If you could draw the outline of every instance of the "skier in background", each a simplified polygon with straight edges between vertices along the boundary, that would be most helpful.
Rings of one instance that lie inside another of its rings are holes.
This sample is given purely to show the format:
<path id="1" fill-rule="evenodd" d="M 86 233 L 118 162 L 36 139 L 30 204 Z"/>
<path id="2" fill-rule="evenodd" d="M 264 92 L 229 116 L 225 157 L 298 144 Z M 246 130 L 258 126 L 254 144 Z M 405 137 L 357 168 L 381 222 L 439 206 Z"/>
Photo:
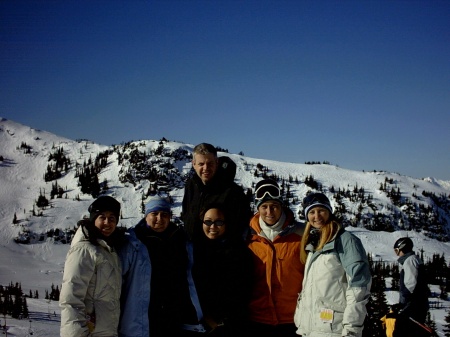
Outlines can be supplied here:
<path id="1" fill-rule="evenodd" d="M 395 242 L 394 247 L 395 254 L 399 257 L 397 261 L 400 267 L 399 312 L 393 337 L 416 336 L 417 332 L 417 326 L 410 318 L 415 320 L 420 323 L 424 323 L 429 309 L 428 297 L 430 293 L 427 283 L 424 264 L 420 258 L 414 253 L 412 240 L 408 237 L 402 237 Z"/>

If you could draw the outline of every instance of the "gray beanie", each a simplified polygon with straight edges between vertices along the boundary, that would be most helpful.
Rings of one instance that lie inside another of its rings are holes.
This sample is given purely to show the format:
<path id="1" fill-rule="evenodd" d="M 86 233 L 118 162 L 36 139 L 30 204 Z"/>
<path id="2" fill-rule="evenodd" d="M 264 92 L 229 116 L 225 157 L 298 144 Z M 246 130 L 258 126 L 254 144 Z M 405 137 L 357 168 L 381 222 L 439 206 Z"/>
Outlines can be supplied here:
<path id="1" fill-rule="evenodd" d="M 170 213 L 171 207 L 169 202 L 165 199 L 159 196 L 155 196 L 150 198 L 149 202 L 146 204 L 145 209 L 145 217 L 150 213 L 160 211 Z"/>

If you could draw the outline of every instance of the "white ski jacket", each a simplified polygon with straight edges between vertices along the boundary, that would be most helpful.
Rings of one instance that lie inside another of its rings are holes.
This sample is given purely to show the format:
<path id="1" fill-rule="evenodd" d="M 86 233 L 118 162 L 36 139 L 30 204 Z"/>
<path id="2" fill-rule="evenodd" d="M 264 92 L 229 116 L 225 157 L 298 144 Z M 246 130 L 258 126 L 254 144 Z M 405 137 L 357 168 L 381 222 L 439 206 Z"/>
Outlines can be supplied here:
<path id="1" fill-rule="evenodd" d="M 80 225 L 75 235 L 66 258 L 62 286 L 60 294 L 61 320 L 61 336 L 68 337 L 93 336 L 114 337 L 118 335 L 117 331 L 120 311 L 121 267 L 119 259 L 115 251 L 103 240 L 98 240 L 99 245 L 95 246 L 86 239 Z"/>
<path id="2" fill-rule="evenodd" d="M 367 256 L 360 240 L 351 233 L 341 229 L 334 240 L 326 244 L 321 250 L 314 252 L 309 252 L 306 263 L 302 291 L 299 297 L 294 317 L 295 323 L 298 329 L 297 334 L 309 337 L 324 337 L 361 336 L 366 312 L 366 307 L 370 294 L 371 278 Z"/>

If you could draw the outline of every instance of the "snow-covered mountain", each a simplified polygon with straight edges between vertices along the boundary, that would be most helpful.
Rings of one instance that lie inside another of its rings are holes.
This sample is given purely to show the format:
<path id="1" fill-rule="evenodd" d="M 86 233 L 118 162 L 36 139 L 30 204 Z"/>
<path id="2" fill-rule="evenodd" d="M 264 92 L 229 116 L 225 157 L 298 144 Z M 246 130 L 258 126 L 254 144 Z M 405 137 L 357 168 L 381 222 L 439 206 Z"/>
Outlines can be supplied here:
<path id="1" fill-rule="evenodd" d="M 37 290 L 41 295 L 53 285 L 61 285 L 65 256 L 69 247 L 66 242 L 79 219 L 85 215 L 96 191 L 87 193 L 81 177 L 95 180 L 99 190 L 113 196 L 122 203 L 121 225 L 128 227 L 137 223 L 143 215 L 141 208 L 149 193 L 156 190 L 170 195 L 174 201 L 173 210 L 175 219 L 180 215 L 184 181 L 191 171 L 190 161 L 193 145 L 165 140 L 140 140 L 112 146 L 99 145 L 87 140 L 72 140 L 26 126 L 0 117 L 0 284 L 20 282 L 25 293 Z M 263 174 L 277 178 L 284 187 L 285 196 L 295 214 L 301 211 L 300 201 L 310 189 L 320 189 L 326 193 L 350 230 L 360 237 L 367 250 L 376 259 L 395 261 L 392 245 L 398 237 L 409 235 L 418 249 L 423 249 L 425 255 L 430 257 L 435 253 L 450 255 L 450 182 L 432 178 L 416 179 L 396 173 L 384 172 L 362 172 L 349 170 L 332 165 L 315 163 L 307 164 L 282 163 L 265 159 L 248 158 L 243 155 L 219 152 L 233 159 L 237 165 L 236 182 L 250 191 Z M 37 300 L 28 302 L 31 310 L 59 313 L 58 305 Z M 42 325 L 42 335 L 59 336 L 59 326 L 52 321 Z M 26 336 L 29 322 L 16 322 L 17 330 L 14 336 Z M 443 325 L 444 310 L 434 310 L 436 322 Z M 35 334 L 39 336 L 37 324 L 33 323 Z M 46 201 L 49 206 L 37 207 Z"/>

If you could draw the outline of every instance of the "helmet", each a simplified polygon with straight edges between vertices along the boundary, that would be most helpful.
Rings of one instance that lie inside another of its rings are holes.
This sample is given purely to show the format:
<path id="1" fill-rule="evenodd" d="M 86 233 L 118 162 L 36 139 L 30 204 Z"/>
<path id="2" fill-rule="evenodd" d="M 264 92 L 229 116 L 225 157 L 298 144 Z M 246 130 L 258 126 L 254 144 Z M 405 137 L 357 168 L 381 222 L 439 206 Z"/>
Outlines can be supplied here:
<path id="1" fill-rule="evenodd" d="M 397 240 L 394 245 L 394 249 L 396 249 L 405 253 L 412 251 L 413 247 L 413 243 L 411 239 L 408 237 L 404 237 Z"/>

